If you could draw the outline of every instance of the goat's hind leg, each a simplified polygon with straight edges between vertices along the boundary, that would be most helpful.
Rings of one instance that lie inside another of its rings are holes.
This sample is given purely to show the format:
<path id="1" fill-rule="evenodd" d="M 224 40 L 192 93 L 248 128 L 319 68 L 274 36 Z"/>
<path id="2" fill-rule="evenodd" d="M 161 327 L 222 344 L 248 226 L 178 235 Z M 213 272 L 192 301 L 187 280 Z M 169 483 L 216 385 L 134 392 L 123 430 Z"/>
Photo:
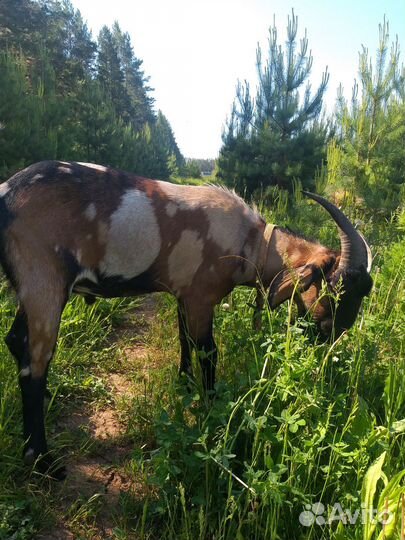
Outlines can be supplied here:
<path id="1" fill-rule="evenodd" d="M 19 377 L 23 408 L 23 425 L 25 445 L 24 452 L 24 461 L 28 464 L 36 463 L 37 469 L 57 479 L 64 479 L 65 471 L 63 467 L 55 467 L 52 459 L 48 452 L 45 430 L 44 417 L 44 401 L 48 368 L 49 364 L 54 352 L 61 316 L 65 301 L 65 295 L 60 291 L 54 291 L 54 295 L 34 293 L 24 299 L 24 309 L 28 341 L 21 358 L 21 367 Z M 20 352 L 20 346 L 14 341 L 13 334 L 9 334 L 8 339 L 13 350 Z M 15 331 L 24 327 L 22 313 L 13 325 Z"/>
<path id="2" fill-rule="evenodd" d="M 12 325 L 4 340 L 10 352 L 16 360 L 19 373 L 19 377 L 30 372 L 28 348 L 28 327 L 26 314 L 23 309 L 19 307 Z M 45 389 L 45 397 L 49 400 L 52 396 L 48 389 Z"/>
<path id="3" fill-rule="evenodd" d="M 30 364 L 24 365 L 24 360 L 27 360 L 26 350 L 28 346 L 28 330 L 26 314 L 20 307 L 17 311 L 14 321 L 7 335 L 4 340 L 10 352 L 16 359 L 19 372 L 28 369 Z"/>

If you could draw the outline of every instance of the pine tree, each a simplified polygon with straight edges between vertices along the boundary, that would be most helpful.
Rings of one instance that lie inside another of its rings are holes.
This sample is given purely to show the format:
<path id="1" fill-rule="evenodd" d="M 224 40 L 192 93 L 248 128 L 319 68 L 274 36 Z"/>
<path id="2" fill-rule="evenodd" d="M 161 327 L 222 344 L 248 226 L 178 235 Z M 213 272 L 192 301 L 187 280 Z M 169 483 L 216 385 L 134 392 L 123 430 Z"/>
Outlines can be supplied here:
<path id="1" fill-rule="evenodd" d="M 169 123 L 162 113 L 155 114 L 148 81 L 142 70 L 142 60 L 135 57 L 129 35 L 122 32 L 116 23 L 112 29 L 102 28 L 97 46 L 79 12 L 73 8 L 70 0 L 3 0 L 0 5 L 0 179 L 5 178 L 18 169 L 40 159 L 83 160 L 97 162 L 160 178 L 168 178 L 182 158 Z"/>
<path id="2" fill-rule="evenodd" d="M 370 59 L 368 50 L 364 46 L 359 56 L 359 82 L 355 82 L 350 103 L 343 97 L 343 88 L 339 88 L 336 113 L 338 137 L 330 149 L 331 158 L 329 168 L 329 174 L 332 184 L 349 190 L 366 200 L 368 207 L 394 209 L 399 200 L 401 185 L 405 186 L 405 83 L 404 68 L 400 64 L 400 55 L 398 39 L 389 46 L 389 23 L 384 19 L 383 24 L 379 26 L 379 42 L 375 62 Z"/>
<path id="3" fill-rule="evenodd" d="M 63 31 L 58 40 L 62 42 L 64 62 L 62 70 L 59 74 L 58 78 L 64 81 L 66 92 L 74 92 L 75 85 L 79 81 L 85 80 L 92 72 L 94 68 L 94 62 L 96 50 L 96 45 L 92 39 L 91 34 L 79 11 L 74 9 L 69 0 L 64 0 L 62 13 L 64 22 Z"/>
<path id="4" fill-rule="evenodd" d="M 39 160 L 56 158 L 57 148 L 57 140 L 58 108 L 55 96 L 45 95 L 41 87 L 32 91 L 27 73 L 29 64 L 23 55 L 9 52 L 0 52 L 0 74 L 1 78 L 0 95 L 0 173 L 3 178 L 18 168 Z"/>
<path id="5" fill-rule="evenodd" d="M 115 22 L 112 29 L 112 35 L 116 48 L 120 62 L 124 85 L 126 91 L 129 97 L 131 105 L 130 116 L 130 120 L 135 129 L 141 129 L 144 124 L 148 122 L 153 122 L 155 118 L 153 111 L 153 107 L 154 99 L 148 95 L 152 89 L 147 85 L 148 80 L 141 68 L 143 61 L 135 57 L 129 34 L 122 32 L 117 22 Z"/>
<path id="6" fill-rule="evenodd" d="M 302 92 L 302 87 L 310 75 L 313 59 L 308 50 L 308 41 L 306 32 L 297 51 L 298 18 L 292 11 L 292 17 L 288 17 L 287 36 L 285 50 L 279 45 L 276 24 L 269 29 L 269 39 L 268 58 L 264 63 L 262 49 L 258 46 L 256 63 L 258 78 L 258 86 L 256 98 L 252 98 L 249 83 L 238 83 L 236 97 L 230 119 L 223 135 L 223 146 L 220 153 L 218 175 L 239 190 L 251 193 L 256 189 L 274 185 L 291 190 L 296 179 L 307 187 L 311 187 L 317 167 L 321 165 L 324 155 L 325 141 L 327 134 L 327 126 L 320 118 L 323 96 L 326 89 L 329 77 L 327 70 L 323 73 L 321 84 L 312 96 L 310 84 Z"/>
<path id="7" fill-rule="evenodd" d="M 168 120 L 161 110 L 159 110 L 157 116 L 156 122 L 154 125 L 154 129 L 156 136 L 156 140 L 158 144 L 163 148 L 169 160 L 173 155 L 177 168 L 181 168 L 184 164 L 184 158 L 181 153 L 176 141 L 173 131 L 170 124 Z"/>
<path id="8" fill-rule="evenodd" d="M 46 15 L 44 10 L 38 2 L 31 0 L 2 0 L 0 3 L 0 49 L 16 52 L 23 50 L 25 54 L 33 56 L 37 53 L 39 41 L 44 29 Z"/>
<path id="9" fill-rule="evenodd" d="M 114 39 L 111 31 L 107 26 L 103 26 L 99 33 L 98 40 L 97 73 L 97 78 L 104 90 L 107 96 L 111 101 L 118 116 L 124 119 L 125 122 L 129 122 L 132 110 L 129 96 L 125 88 L 124 75 L 122 69 L 117 45 Z"/>

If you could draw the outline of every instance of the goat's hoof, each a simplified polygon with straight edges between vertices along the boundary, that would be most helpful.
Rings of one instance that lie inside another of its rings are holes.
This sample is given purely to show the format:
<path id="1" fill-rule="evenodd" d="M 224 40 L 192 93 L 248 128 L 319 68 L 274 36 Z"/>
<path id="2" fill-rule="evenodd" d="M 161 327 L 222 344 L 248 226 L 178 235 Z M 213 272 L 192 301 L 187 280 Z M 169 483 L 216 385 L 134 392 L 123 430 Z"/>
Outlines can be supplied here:
<path id="1" fill-rule="evenodd" d="M 66 478 L 67 474 L 66 468 L 64 465 L 60 465 L 59 462 L 51 458 L 52 457 L 48 454 L 39 457 L 35 464 L 35 468 L 39 473 L 44 475 L 53 480 L 62 481 Z"/>
<path id="2" fill-rule="evenodd" d="M 35 471 L 53 480 L 61 481 L 65 479 L 67 475 L 65 466 L 59 464 L 59 460 L 53 459 L 49 453 L 38 455 L 35 452 L 33 448 L 28 448 L 24 454 L 24 462 L 26 465 L 33 466 Z"/>
<path id="3" fill-rule="evenodd" d="M 182 371 L 180 372 L 179 373 L 179 383 L 180 385 L 184 385 L 186 389 L 188 394 L 190 394 L 194 393 L 196 389 L 196 385 L 194 377 L 192 373 L 184 372 L 186 371 Z"/>
<path id="4" fill-rule="evenodd" d="M 24 464 L 30 466 L 32 466 L 35 462 L 37 458 L 37 454 L 36 454 L 34 449 L 32 448 L 27 448 L 24 452 L 23 456 Z"/>

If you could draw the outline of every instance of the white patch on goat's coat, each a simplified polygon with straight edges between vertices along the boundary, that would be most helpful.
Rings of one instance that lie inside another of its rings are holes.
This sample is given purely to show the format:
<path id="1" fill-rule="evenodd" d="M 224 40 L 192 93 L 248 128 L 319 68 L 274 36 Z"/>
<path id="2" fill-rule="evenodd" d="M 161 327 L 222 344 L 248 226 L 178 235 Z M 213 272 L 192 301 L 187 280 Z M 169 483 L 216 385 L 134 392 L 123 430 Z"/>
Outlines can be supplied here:
<path id="1" fill-rule="evenodd" d="M 73 284 L 74 285 L 78 282 L 85 279 L 90 281 L 96 284 L 98 283 L 98 280 L 96 275 L 92 270 L 88 269 L 83 269 L 76 277 Z"/>
<path id="2" fill-rule="evenodd" d="M 81 294 L 94 294 L 87 287 L 79 285 L 77 288 L 76 286 L 77 283 L 83 280 L 88 280 L 98 285 L 98 280 L 96 274 L 92 270 L 88 269 L 83 269 L 76 277 L 70 289 L 70 295 L 73 292 Z"/>
<path id="3" fill-rule="evenodd" d="M 174 216 L 177 212 L 177 205 L 172 202 L 168 202 L 166 206 L 166 212 L 169 217 L 174 217 Z"/>
<path id="4" fill-rule="evenodd" d="M 85 217 L 90 221 L 92 221 L 96 218 L 97 212 L 97 211 L 96 207 L 94 203 L 90 203 L 86 208 L 84 212 Z"/>
<path id="5" fill-rule="evenodd" d="M 226 252 L 233 252 L 238 253 L 240 250 L 241 242 L 245 241 L 241 234 L 242 216 L 240 210 L 236 211 L 232 208 L 231 210 L 219 208 L 206 208 L 205 212 L 207 216 L 209 224 L 208 238 L 212 240 L 221 248 Z"/>
<path id="6" fill-rule="evenodd" d="M 173 249 L 168 259 L 169 278 L 172 286 L 175 292 L 179 292 L 184 287 L 190 286 L 198 269 L 203 261 L 202 253 L 204 245 L 203 241 L 199 236 L 198 232 L 191 230 L 184 230 L 181 235 L 180 239 Z"/>
<path id="7" fill-rule="evenodd" d="M 26 368 L 21 369 L 19 375 L 22 377 L 26 377 L 30 375 L 31 374 L 31 370 L 30 366 L 24 367 Z"/>
<path id="8" fill-rule="evenodd" d="M 239 253 L 247 234 L 246 223 L 250 222 L 254 225 L 260 220 L 259 216 L 238 196 L 226 189 L 214 186 L 182 186 L 160 181 L 159 186 L 169 200 L 166 204 L 166 212 L 168 212 L 169 204 L 175 204 L 178 210 L 193 210 L 200 209 L 204 211 L 209 225 L 208 238 L 214 242 L 227 254 Z"/>
<path id="9" fill-rule="evenodd" d="M 136 189 L 131 189 L 124 194 L 120 205 L 110 218 L 110 226 L 108 230 L 105 255 L 100 265 L 100 270 L 108 276 L 121 276 L 127 279 L 138 276 L 149 268 L 158 256 L 161 246 L 161 240 L 157 218 L 151 201 L 146 194 Z"/>
<path id="10" fill-rule="evenodd" d="M 72 174 L 72 169 L 70 167 L 60 166 L 59 165 L 58 170 L 59 172 L 67 174 Z"/>
<path id="11" fill-rule="evenodd" d="M 80 165 L 86 167 L 103 172 L 105 172 L 108 170 L 107 167 L 100 165 L 91 163 L 79 162 L 77 163 Z"/>
<path id="12" fill-rule="evenodd" d="M 0 196 L 4 196 L 10 189 L 8 182 L 4 182 L 0 184 Z"/>
<path id="13" fill-rule="evenodd" d="M 86 240 L 92 240 L 93 236 L 91 233 L 86 235 Z"/>
<path id="14" fill-rule="evenodd" d="M 79 264 L 81 263 L 82 259 L 82 250 L 80 249 L 79 248 L 76 252 L 76 259 Z"/>
<path id="15" fill-rule="evenodd" d="M 44 178 L 44 175 L 42 174 L 36 174 L 32 179 L 31 183 L 32 182 L 34 182 L 43 178 Z"/>

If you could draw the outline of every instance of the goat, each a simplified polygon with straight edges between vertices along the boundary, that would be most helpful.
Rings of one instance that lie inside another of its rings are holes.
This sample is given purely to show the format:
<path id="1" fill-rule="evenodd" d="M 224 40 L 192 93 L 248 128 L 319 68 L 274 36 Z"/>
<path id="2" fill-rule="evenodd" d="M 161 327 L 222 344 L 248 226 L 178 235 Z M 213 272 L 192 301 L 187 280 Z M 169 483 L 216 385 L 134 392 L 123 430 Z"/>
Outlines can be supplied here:
<path id="1" fill-rule="evenodd" d="M 47 470 L 52 461 L 47 451 L 43 409 L 48 367 L 54 353 L 62 312 L 72 292 L 83 295 L 90 301 L 96 297 L 114 297 L 161 291 L 171 292 L 178 299 L 178 316 L 181 353 L 180 372 L 191 374 L 192 349 L 206 352 L 200 355 L 204 386 L 209 391 L 214 388 L 217 353 L 212 331 L 213 309 L 237 284 L 268 289 L 268 301 L 272 310 L 293 295 L 301 311 L 311 311 L 323 337 L 337 336 L 352 325 L 358 313 L 362 299 L 371 289 L 371 252 L 364 239 L 339 209 L 320 196 L 305 193 L 326 209 L 337 224 L 341 238 L 341 252 L 334 251 L 277 226 L 267 225 L 260 215 L 235 194 L 223 188 L 209 185 L 183 186 L 145 178 L 103 166 L 73 162 L 47 161 L 28 166 L 0 186 L 0 260 L 5 273 L 16 292 L 19 304 L 15 319 L 5 341 L 17 361 L 23 406 L 24 460 L 29 464 L 36 462 L 41 470 Z M 324 280 L 332 291 L 339 281 L 343 287 L 343 294 L 337 307 L 329 298 L 319 297 Z M 64 477 L 63 468 L 53 472 L 54 477 Z"/>

